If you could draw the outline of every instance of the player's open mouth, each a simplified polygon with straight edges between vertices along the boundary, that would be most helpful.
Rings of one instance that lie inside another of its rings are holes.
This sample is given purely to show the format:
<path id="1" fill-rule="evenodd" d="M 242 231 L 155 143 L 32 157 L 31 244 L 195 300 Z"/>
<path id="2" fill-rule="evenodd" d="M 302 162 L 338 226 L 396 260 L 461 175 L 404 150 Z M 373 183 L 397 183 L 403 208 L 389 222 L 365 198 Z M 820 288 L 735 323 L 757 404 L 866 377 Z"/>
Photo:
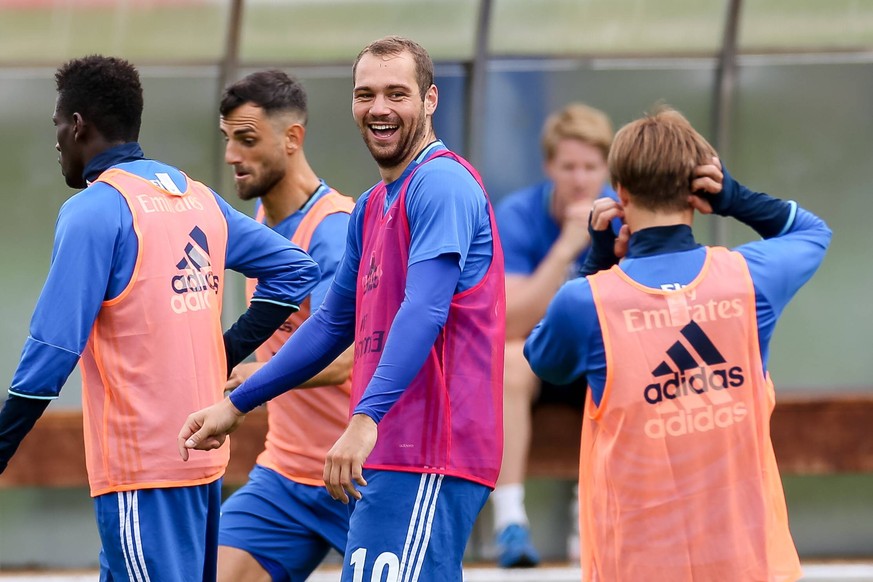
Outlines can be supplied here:
<path id="1" fill-rule="evenodd" d="M 376 138 L 385 139 L 391 137 L 397 130 L 399 126 L 391 124 L 370 124 L 369 128 Z"/>

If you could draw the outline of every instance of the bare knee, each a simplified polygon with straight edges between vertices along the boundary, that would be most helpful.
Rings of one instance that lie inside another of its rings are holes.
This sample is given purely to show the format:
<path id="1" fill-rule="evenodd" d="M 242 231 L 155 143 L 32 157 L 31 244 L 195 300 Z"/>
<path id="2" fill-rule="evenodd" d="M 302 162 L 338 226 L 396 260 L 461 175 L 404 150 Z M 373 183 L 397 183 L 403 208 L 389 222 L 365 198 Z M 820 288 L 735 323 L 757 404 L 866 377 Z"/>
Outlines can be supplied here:
<path id="1" fill-rule="evenodd" d="M 218 553 L 218 571 L 217 582 L 272 582 L 272 577 L 251 554 L 241 549 L 228 546 L 219 546 Z"/>

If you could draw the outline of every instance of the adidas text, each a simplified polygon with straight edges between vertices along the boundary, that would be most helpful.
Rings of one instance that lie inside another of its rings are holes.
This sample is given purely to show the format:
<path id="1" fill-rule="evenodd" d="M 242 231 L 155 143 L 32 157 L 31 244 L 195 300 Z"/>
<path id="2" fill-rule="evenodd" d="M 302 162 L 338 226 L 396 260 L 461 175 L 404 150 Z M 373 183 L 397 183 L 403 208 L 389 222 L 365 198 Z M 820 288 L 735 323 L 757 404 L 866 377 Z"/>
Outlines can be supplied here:
<path id="1" fill-rule="evenodd" d="M 664 417 L 651 419 L 645 423 L 645 435 L 652 439 L 662 439 L 666 436 L 679 436 L 696 433 L 708 432 L 718 428 L 726 428 L 745 419 L 748 414 L 748 410 L 744 402 L 736 402 L 731 405 L 715 407 L 711 405 L 692 411 L 679 411 L 672 415 Z"/>
<path id="2" fill-rule="evenodd" d="M 648 385 L 644 388 L 644 397 L 649 404 L 657 404 L 666 399 L 670 400 L 687 395 L 691 392 L 701 394 L 709 390 L 722 390 L 742 386 L 745 381 L 741 366 L 734 366 L 728 369 L 710 369 L 702 365 L 695 373 L 674 372 L 671 378 L 661 383 L 656 382 Z"/>

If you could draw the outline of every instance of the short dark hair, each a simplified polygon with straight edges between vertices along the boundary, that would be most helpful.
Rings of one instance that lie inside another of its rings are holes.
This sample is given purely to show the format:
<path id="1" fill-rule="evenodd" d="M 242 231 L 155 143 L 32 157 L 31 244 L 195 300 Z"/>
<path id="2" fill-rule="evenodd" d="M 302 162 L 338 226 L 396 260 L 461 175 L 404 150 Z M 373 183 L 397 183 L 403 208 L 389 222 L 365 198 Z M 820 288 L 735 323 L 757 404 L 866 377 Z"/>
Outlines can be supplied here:
<path id="1" fill-rule="evenodd" d="M 279 70 L 271 69 L 250 74 L 225 88 L 219 106 L 219 111 L 222 116 L 226 116 L 239 107 L 247 103 L 255 105 L 263 109 L 268 115 L 280 112 L 299 112 L 303 117 L 303 122 L 305 126 L 307 114 L 307 96 L 301 84 L 294 78 Z"/>
<path id="2" fill-rule="evenodd" d="M 404 37 L 396 36 L 389 36 L 377 40 L 371 43 L 362 50 L 355 59 L 353 67 L 353 78 L 360 60 L 366 54 L 371 54 L 377 57 L 392 56 L 400 55 L 404 52 L 409 52 L 413 58 L 416 66 L 416 80 L 422 99 L 434 82 L 434 66 L 431 58 L 426 49 L 416 42 Z"/>
<path id="3" fill-rule="evenodd" d="M 68 117 L 77 112 L 97 129 L 104 138 L 110 141 L 137 141 L 140 131 L 143 107 L 143 92 L 138 72 L 132 64 L 124 59 L 99 55 L 90 55 L 68 61 L 57 70 L 55 77 L 58 95 L 57 108 L 58 112 Z"/>

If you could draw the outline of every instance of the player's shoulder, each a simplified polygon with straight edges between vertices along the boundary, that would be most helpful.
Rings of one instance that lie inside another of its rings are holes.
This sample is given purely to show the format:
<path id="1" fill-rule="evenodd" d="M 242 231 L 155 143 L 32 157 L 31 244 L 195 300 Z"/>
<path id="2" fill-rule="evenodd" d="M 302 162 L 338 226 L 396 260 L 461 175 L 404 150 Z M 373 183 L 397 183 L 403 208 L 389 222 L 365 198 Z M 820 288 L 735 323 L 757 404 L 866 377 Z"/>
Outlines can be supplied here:
<path id="1" fill-rule="evenodd" d="M 554 298 L 553 302 L 562 309 L 566 309 L 569 314 L 580 308 L 584 308 L 588 306 L 594 307 L 594 300 L 590 283 L 587 277 L 578 277 L 567 282 L 559 289 Z"/>
<path id="2" fill-rule="evenodd" d="M 484 210 L 486 207 L 484 191 L 475 178 L 463 165 L 448 157 L 443 156 L 429 160 L 416 170 L 411 179 L 406 194 L 408 210 L 419 206 L 438 207 L 450 206 L 455 207 L 474 208 Z"/>
<path id="3" fill-rule="evenodd" d="M 540 214 L 545 207 L 545 199 L 549 190 L 551 187 L 549 181 L 543 181 L 511 192 L 502 197 L 496 206 L 496 212 L 501 213 L 522 213 L 529 216 L 533 215 Z"/>
<path id="4" fill-rule="evenodd" d="M 423 184 L 455 184 L 472 188 L 480 192 L 481 190 L 476 179 L 464 165 L 449 156 L 440 156 L 431 158 L 420 164 L 415 171 L 410 182 L 410 188 Z"/>
<path id="5" fill-rule="evenodd" d="M 102 182 L 92 182 L 88 187 L 69 198 L 61 207 L 60 215 L 69 220 L 81 220 L 87 222 L 96 221 L 117 213 L 122 203 L 123 198 L 119 191 L 109 184 Z"/>

